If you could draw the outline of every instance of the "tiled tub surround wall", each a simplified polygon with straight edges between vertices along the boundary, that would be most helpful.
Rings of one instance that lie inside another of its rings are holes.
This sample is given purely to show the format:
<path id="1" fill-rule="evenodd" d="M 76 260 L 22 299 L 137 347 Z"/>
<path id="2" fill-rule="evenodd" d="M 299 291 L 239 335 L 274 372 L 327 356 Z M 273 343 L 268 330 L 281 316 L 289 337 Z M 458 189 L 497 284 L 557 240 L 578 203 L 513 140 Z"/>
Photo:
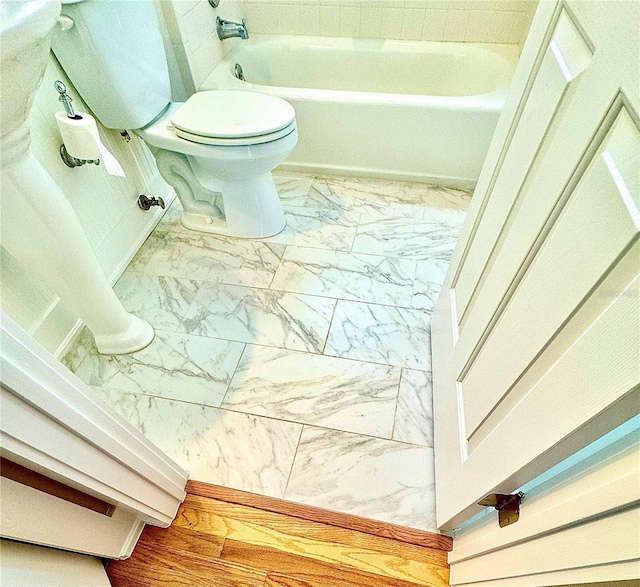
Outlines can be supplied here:
<path id="1" fill-rule="evenodd" d="M 228 39 L 223 42 L 219 40 L 216 31 L 216 16 L 240 23 L 244 15 L 244 0 L 222 0 L 217 9 L 213 9 L 207 0 L 158 0 L 167 28 L 171 45 L 181 74 L 183 85 L 190 96 L 210 74 L 239 39 Z"/>
<path id="2" fill-rule="evenodd" d="M 538 0 L 267 0 L 244 0 L 246 16 L 250 32 L 283 35 L 335 36 L 357 38 L 461 42 L 508 43 L 522 45 L 528 31 Z"/>
<path id="3" fill-rule="evenodd" d="M 56 79 L 64 80 L 76 110 L 88 110 L 53 57 L 48 66 L 42 83 L 35 96 L 30 116 L 32 150 L 69 199 L 107 277 L 115 282 L 151 231 L 159 216 L 159 208 L 145 213 L 137 206 L 137 198 L 142 193 L 162 197 L 168 200 L 173 193 L 160 177 L 153 158 L 142 141 L 133 135 L 128 143 L 115 131 L 104 128 L 98 123 L 102 139 L 123 166 L 127 178 L 113 177 L 107 174 L 103 165 L 86 165 L 80 168 L 70 169 L 63 164 L 59 152 L 62 141 L 53 115 L 62 108 L 53 84 Z M 2 290 L 2 309 L 49 350 L 54 353 L 64 348 L 67 337 L 73 332 L 79 320 L 56 296 L 35 278 L 29 268 L 23 266 L 3 249 L 0 249 L 0 286 Z"/>
<path id="4" fill-rule="evenodd" d="M 470 197 L 464 192 L 401 182 L 275 174 L 289 225 L 280 235 L 264 240 L 231 239 L 188 231 L 180 225 L 178 202 L 170 209 L 115 287 L 126 308 L 150 321 L 157 330 L 157 339 L 148 348 L 129 356 L 100 357 L 85 331 L 65 362 L 129 421 L 185 468 L 194 479 L 427 530 L 435 530 L 430 355 L 430 314 L 444 276 Z"/>

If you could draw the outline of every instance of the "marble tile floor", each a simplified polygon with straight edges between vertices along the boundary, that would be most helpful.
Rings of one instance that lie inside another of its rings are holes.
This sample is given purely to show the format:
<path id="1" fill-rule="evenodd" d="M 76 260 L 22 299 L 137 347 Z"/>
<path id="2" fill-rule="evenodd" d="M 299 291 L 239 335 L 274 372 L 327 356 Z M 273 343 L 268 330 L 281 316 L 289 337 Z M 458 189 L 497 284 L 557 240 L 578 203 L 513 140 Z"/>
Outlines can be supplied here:
<path id="1" fill-rule="evenodd" d="M 85 328 L 63 361 L 113 408 L 187 470 L 193 479 L 425 530 L 435 530 L 430 343 L 430 317 L 471 196 L 467 192 L 406 182 L 275 173 L 288 224 L 286 229 L 275 237 L 257 240 L 234 239 L 192 232 L 181 226 L 179 201 L 175 201 L 114 288 L 127 309 L 151 322 L 158 334 L 152 345 L 130 356 L 99 356 Z"/>

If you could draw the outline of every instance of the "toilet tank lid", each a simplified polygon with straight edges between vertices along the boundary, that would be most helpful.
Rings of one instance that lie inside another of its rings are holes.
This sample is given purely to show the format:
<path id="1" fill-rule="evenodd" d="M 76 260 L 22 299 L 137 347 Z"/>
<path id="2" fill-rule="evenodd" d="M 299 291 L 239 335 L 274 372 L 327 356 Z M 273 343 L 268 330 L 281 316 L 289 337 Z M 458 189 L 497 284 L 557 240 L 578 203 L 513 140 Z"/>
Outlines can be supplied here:
<path id="1" fill-rule="evenodd" d="M 276 132 L 291 124 L 295 118 L 295 111 L 292 105 L 278 97 L 250 91 L 226 90 L 214 90 L 195 93 L 175 112 L 171 119 L 173 126 L 189 133 L 206 137 L 225 138 L 251 137 Z"/>

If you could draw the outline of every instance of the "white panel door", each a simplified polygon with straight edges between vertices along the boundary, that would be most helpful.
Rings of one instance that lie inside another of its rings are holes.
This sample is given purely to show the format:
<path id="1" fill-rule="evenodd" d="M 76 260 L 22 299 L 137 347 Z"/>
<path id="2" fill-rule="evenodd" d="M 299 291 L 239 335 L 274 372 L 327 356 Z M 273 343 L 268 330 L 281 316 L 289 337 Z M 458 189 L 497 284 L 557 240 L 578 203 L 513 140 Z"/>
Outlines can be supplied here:
<path id="1" fill-rule="evenodd" d="M 434 314 L 432 330 L 436 448 L 437 515 L 440 528 L 449 530 L 481 508 L 475 504 L 488 493 L 508 493 L 639 411 L 640 363 L 640 108 L 640 2 L 589 2 L 577 0 L 564 2 L 544 1 L 540 4 L 508 101 L 478 184 L 471 209 Z"/>

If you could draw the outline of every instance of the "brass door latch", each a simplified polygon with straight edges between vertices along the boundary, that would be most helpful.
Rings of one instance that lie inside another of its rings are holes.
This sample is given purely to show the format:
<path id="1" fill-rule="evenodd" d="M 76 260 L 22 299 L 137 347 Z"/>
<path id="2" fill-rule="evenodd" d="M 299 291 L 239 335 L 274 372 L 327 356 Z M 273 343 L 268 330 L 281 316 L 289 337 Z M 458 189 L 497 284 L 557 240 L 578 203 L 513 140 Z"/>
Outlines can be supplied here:
<path id="1" fill-rule="evenodd" d="M 521 491 L 514 494 L 490 494 L 479 502 L 478 505 L 489 507 L 494 507 L 498 512 L 499 527 L 504 527 L 516 522 L 519 518 L 519 510 L 521 501 L 524 495 Z"/>

